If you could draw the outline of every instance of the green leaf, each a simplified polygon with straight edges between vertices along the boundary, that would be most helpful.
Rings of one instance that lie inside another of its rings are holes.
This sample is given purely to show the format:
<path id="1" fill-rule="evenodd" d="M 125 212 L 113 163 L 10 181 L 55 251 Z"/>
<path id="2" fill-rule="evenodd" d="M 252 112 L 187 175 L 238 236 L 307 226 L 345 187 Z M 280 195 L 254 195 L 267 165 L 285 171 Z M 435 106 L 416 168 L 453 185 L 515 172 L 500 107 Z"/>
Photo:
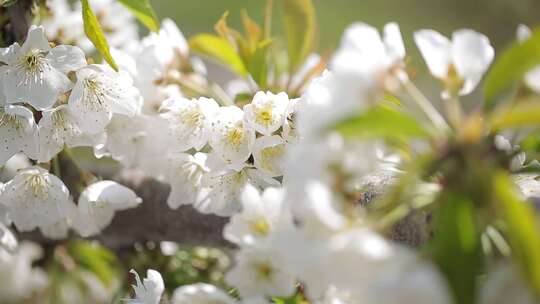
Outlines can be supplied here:
<path id="1" fill-rule="evenodd" d="M 523 151 L 533 153 L 540 152 L 540 130 L 536 130 L 526 135 L 520 143 L 520 146 Z"/>
<path id="2" fill-rule="evenodd" d="M 402 106 L 403 104 L 401 100 L 397 97 L 394 95 L 387 93 L 384 96 L 382 101 L 385 102 L 390 103 L 388 104 L 393 104 L 397 106 Z"/>
<path id="3" fill-rule="evenodd" d="M 518 193 L 515 185 L 506 172 L 500 172 L 495 175 L 493 188 L 496 195 L 498 205 L 500 209 L 500 215 L 506 224 L 508 240 L 512 249 L 512 256 L 517 261 L 536 294 L 540 296 L 540 226 L 533 207 L 527 202 L 523 201 Z"/>
<path id="4" fill-rule="evenodd" d="M 84 29 L 85 33 L 89 39 L 91 41 L 98 51 L 114 70 L 118 71 L 118 67 L 110 53 L 110 49 L 103 31 L 99 23 L 97 18 L 93 12 L 87 0 L 81 0 L 82 6 L 82 13 L 84 25 Z"/>
<path id="5" fill-rule="evenodd" d="M 252 19 L 250 18 L 246 9 L 242 9 L 241 12 L 241 18 L 247 40 L 251 43 L 249 44 L 254 44 L 261 40 L 262 34 L 263 36 L 262 30 L 258 24 Z"/>
<path id="6" fill-rule="evenodd" d="M 189 42 L 190 48 L 195 52 L 215 60 L 231 69 L 233 71 L 244 77 L 248 75 L 247 70 L 241 58 L 228 41 L 221 37 L 210 34 L 198 34 L 190 39 Z"/>
<path id="7" fill-rule="evenodd" d="M 158 19 L 155 12 L 150 3 L 149 0 L 117 0 L 122 4 L 129 10 L 131 11 L 134 16 L 150 30 L 156 32 L 159 30 L 159 24 Z"/>
<path id="8" fill-rule="evenodd" d="M 269 46 L 272 41 L 266 40 L 260 43 L 248 59 L 248 62 L 246 62 L 247 68 L 254 81 L 262 88 L 265 87 L 268 74 L 268 62 L 267 62 Z"/>
<path id="9" fill-rule="evenodd" d="M 457 192 L 444 192 L 439 198 L 438 203 L 440 204 L 434 219 L 435 226 L 434 237 L 429 245 L 433 259 L 448 282 L 455 299 L 455 303 L 466 304 L 473 304 L 476 298 L 477 276 L 481 272 L 483 265 L 483 256 L 479 231 L 476 226 L 474 205 L 471 200 Z"/>
<path id="10" fill-rule="evenodd" d="M 429 132 L 415 118 L 404 112 L 386 105 L 379 105 L 370 108 L 362 112 L 335 125 L 334 129 L 346 137 L 379 138 L 391 139 L 424 138 L 429 137 Z"/>
<path id="11" fill-rule="evenodd" d="M 304 297 L 301 293 L 297 293 L 292 296 L 287 298 L 280 298 L 276 297 L 272 298 L 273 303 L 278 304 L 298 304 L 307 303 Z"/>
<path id="12" fill-rule="evenodd" d="M 490 116 L 490 122 L 492 130 L 495 132 L 502 129 L 509 128 L 536 126 L 540 125 L 540 100 L 531 100 L 533 101 L 519 102 L 510 106 L 500 107 Z"/>
<path id="13" fill-rule="evenodd" d="M 315 10 L 311 0 L 283 0 L 283 24 L 287 43 L 289 62 L 289 70 L 292 75 L 313 50 L 315 41 L 316 29 L 315 14 Z"/>
<path id="14" fill-rule="evenodd" d="M 485 106 L 490 109 L 497 103 L 501 94 L 509 90 L 516 83 L 521 81 L 526 72 L 527 72 L 540 63 L 540 29 L 536 29 L 530 39 L 522 43 L 515 42 L 507 49 L 503 52 L 495 62 L 486 77 L 484 88 L 486 102 Z"/>
<path id="15" fill-rule="evenodd" d="M 79 266 L 95 274 L 106 286 L 111 287 L 111 286 L 118 274 L 116 266 L 119 263 L 114 254 L 105 248 L 95 243 L 83 241 L 74 241 L 69 244 L 68 250 L 71 256 Z"/>

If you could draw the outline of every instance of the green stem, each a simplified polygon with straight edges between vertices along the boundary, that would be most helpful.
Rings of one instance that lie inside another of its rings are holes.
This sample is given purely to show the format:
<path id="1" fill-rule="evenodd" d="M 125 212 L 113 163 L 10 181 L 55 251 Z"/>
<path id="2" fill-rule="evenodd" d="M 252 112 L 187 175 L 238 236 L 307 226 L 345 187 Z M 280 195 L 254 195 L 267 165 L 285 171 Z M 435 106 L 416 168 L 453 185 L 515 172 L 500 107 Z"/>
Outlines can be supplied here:
<path id="1" fill-rule="evenodd" d="M 59 169 L 63 178 L 62 179 L 70 191 L 73 197 L 77 199 L 81 192 L 88 186 L 96 181 L 96 177 L 92 174 L 82 169 L 78 164 L 70 149 L 68 147 L 64 147 L 64 148 L 57 156 Z"/>
<path id="2" fill-rule="evenodd" d="M 407 81 L 402 82 L 402 84 L 407 93 L 408 93 L 420 108 L 426 115 L 437 129 L 445 133 L 449 131 L 450 127 L 446 121 L 436 108 L 432 104 L 423 94 L 411 81 L 407 80 Z"/>
<path id="3" fill-rule="evenodd" d="M 51 160 L 52 166 L 53 174 L 57 176 L 57 177 L 61 179 L 62 177 L 60 165 L 59 161 L 58 156 L 56 156 Z"/>
<path id="4" fill-rule="evenodd" d="M 448 119 L 453 127 L 456 129 L 461 125 L 461 123 L 463 115 L 462 116 L 463 111 L 461 107 L 461 104 L 457 96 L 458 95 L 452 94 L 449 99 L 445 102 L 446 111 L 448 116 Z"/>

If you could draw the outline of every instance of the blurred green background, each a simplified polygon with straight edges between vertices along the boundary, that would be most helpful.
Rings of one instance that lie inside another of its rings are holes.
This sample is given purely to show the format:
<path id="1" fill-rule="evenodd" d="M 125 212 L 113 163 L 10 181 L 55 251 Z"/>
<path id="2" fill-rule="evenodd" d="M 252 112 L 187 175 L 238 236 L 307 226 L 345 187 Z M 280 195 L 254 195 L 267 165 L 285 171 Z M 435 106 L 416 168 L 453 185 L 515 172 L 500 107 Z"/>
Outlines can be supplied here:
<path id="1" fill-rule="evenodd" d="M 337 46 L 343 31 L 351 22 L 362 21 L 380 28 L 387 22 L 396 21 L 400 25 L 411 62 L 409 66 L 418 71 L 416 81 L 429 97 L 438 97 L 440 89 L 428 75 L 427 69 L 414 44 L 412 33 L 417 29 L 428 28 L 437 30 L 447 35 L 460 28 L 470 28 L 485 34 L 489 37 L 498 54 L 506 45 L 515 39 L 518 24 L 523 23 L 531 27 L 540 25 L 540 0 L 313 0 L 316 7 L 319 31 L 318 48 L 321 52 L 334 50 Z M 213 32 L 213 26 L 225 11 L 230 11 L 228 22 L 234 27 L 240 29 L 240 9 L 246 8 L 251 16 L 261 24 L 266 0 L 151 0 L 160 18 L 173 18 L 187 37 L 200 32 Z M 274 0 L 274 14 L 273 23 L 274 33 L 281 30 L 280 1 Z M 466 97 L 465 100 L 474 100 L 478 93 Z M 466 102 L 470 107 L 475 103 Z"/>
<path id="2" fill-rule="evenodd" d="M 457 29 L 466 27 L 474 29 L 488 35 L 497 48 L 514 39 L 516 27 L 520 23 L 524 23 L 530 26 L 540 24 L 540 0 L 534 0 L 314 0 L 316 7 L 320 34 L 319 41 L 319 49 L 324 50 L 335 48 L 342 32 L 346 26 L 355 21 L 363 21 L 379 27 L 390 21 L 397 21 L 400 25 L 410 51 L 412 46 L 411 32 L 421 28 L 432 28 L 448 34 Z M 231 14 L 229 20 L 232 25 L 238 25 L 239 13 L 240 8 L 246 8 L 251 16 L 262 23 L 262 15 L 266 0 L 151 0 L 160 18 L 168 17 L 173 18 L 188 37 L 195 33 L 213 31 L 212 26 L 220 17 L 224 11 L 229 10 Z M 275 12 L 279 14 L 279 0 L 274 0 Z M 280 22 L 279 18 L 274 18 L 274 26 L 279 30 Z"/>

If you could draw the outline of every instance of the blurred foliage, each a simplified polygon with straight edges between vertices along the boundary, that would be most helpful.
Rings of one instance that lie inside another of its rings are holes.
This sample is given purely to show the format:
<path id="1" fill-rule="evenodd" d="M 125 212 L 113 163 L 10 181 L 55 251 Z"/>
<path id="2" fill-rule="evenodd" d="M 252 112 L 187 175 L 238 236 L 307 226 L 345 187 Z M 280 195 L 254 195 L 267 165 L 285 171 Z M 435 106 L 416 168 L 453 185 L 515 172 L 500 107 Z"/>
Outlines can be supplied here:
<path id="1" fill-rule="evenodd" d="M 230 265 L 230 261 L 225 252 L 217 248 L 197 247 L 180 247 L 176 244 L 171 242 L 163 242 L 160 247 L 153 243 L 138 244 L 134 247 L 135 251 L 124 254 L 126 263 L 140 274 L 145 274 L 147 269 L 154 269 L 162 273 L 166 288 L 170 292 L 174 290 L 178 286 L 202 282 L 212 284 L 227 289 L 223 281 L 224 274 Z"/>
<path id="2" fill-rule="evenodd" d="M 472 28 L 484 33 L 494 40 L 496 46 L 504 45 L 514 39 L 516 27 L 521 22 L 526 24 L 533 25 L 540 23 L 540 18 L 537 13 L 540 9 L 540 2 L 533 0 L 477 0 L 473 1 L 461 0 L 434 0 L 430 1 L 416 0 L 365 0 L 361 1 L 351 0 L 314 0 L 319 34 L 320 49 L 325 50 L 336 46 L 340 38 L 340 34 L 351 22 L 362 21 L 379 27 L 390 21 L 397 21 L 401 26 L 405 36 L 410 36 L 413 30 L 429 27 L 447 33 L 461 27 Z M 262 0 L 247 1 L 243 0 L 229 0 L 225 1 L 205 0 L 196 1 L 184 0 L 151 0 L 152 4 L 161 18 L 169 17 L 174 19 L 187 36 L 200 32 L 208 32 L 212 30 L 212 26 L 220 17 L 224 11 L 229 11 L 234 15 L 231 21 L 231 26 L 239 27 L 242 22 L 235 17 L 243 7 L 248 10 L 254 20 L 263 20 L 263 14 L 266 1 Z M 275 30 L 281 29 L 282 23 L 274 22 L 273 26 Z M 410 38 L 406 43 L 412 49 L 413 43 Z M 275 10 L 279 18 L 280 12 Z"/>
<path id="3" fill-rule="evenodd" d="M 540 30 L 536 29 L 530 39 L 521 43 L 519 42 L 513 42 L 510 47 L 501 54 L 499 58 L 490 70 L 486 77 L 484 88 L 486 99 L 486 106 L 491 107 L 497 102 L 498 95 L 505 92 L 514 85 L 521 81 L 526 73 L 540 63 Z"/>
<path id="4" fill-rule="evenodd" d="M 334 128 L 346 137 L 351 137 L 375 139 L 393 139 L 397 140 L 401 139 L 414 137 L 419 138 L 426 138 L 429 133 L 418 120 L 394 106 L 381 104 L 370 108 L 342 121 Z"/>
<path id="5" fill-rule="evenodd" d="M 159 30 L 159 24 L 156 14 L 154 10 L 151 6 L 149 0 L 119 0 L 120 4 L 121 3 L 133 13 L 136 18 L 150 30 L 156 32 Z"/>
<path id="6" fill-rule="evenodd" d="M 203 282 L 215 285 L 229 291 L 223 280 L 225 271 L 230 267 L 230 260 L 225 252 L 217 248 L 197 247 L 181 247 L 177 244 L 170 242 L 163 242 L 158 246 L 151 242 L 144 244 L 136 244 L 132 247 L 123 249 L 118 252 L 114 252 L 102 246 L 97 241 L 71 240 L 58 244 L 45 247 L 46 253 L 43 259 L 38 262 L 39 266 L 43 267 L 49 278 L 49 285 L 43 292 L 28 300 L 24 304 L 60 304 L 83 303 L 87 304 L 120 303 L 131 296 L 133 292 L 131 285 L 135 283 L 134 277 L 128 273 L 130 269 L 135 269 L 141 277 L 145 277 L 147 269 L 154 269 L 162 273 L 166 289 L 165 299 L 179 286 Z"/>
<path id="7" fill-rule="evenodd" d="M 314 8 L 312 2 L 308 0 L 285 0 L 275 1 L 282 4 L 282 15 L 283 31 L 278 33 L 272 32 L 272 25 L 275 19 L 273 6 L 274 1 L 269 0 L 264 10 L 264 21 L 262 25 L 250 17 L 246 9 L 240 10 L 242 26 L 242 31 L 228 25 L 229 12 L 227 10 L 216 23 L 214 27 L 216 34 L 202 33 L 192 36 L 189 40 L 190 49 L 196 53 L 219 63 L 242 78 L 253 80 L 257 86 L 259 90 L 283 91 L 292 97 L 296 97 L 309 80 L 318 75 L 323 71 L 326 65 L 326 58 L 320 58 L 304 72 L 301 67 L 305 66 L 308 56 L 315 51 L 315 38 L 317 33 L 316 29 Z M 250 95 L 255 93 L 252 89 L 252 92 L 241 92 Z M 293 84 L 296 75 L 298 84 Z"/>

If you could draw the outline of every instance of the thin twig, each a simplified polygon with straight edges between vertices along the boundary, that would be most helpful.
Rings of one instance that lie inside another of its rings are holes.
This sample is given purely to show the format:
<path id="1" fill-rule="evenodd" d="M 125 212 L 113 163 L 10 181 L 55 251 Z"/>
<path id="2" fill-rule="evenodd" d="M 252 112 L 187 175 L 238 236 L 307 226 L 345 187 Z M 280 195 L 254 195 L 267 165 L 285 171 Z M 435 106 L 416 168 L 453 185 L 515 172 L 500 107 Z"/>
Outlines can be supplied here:
<path id="1" fill-rule="evenodd" d="M 407 80 L 402 83 L 403 87 L 412 98 L 431 121 L 437 129 L 443 132 L 448 132 L 450 129 L 450 127 L 446 121 L 436 108 L 432 104 L 423 94 L 412 82 Z"/>

